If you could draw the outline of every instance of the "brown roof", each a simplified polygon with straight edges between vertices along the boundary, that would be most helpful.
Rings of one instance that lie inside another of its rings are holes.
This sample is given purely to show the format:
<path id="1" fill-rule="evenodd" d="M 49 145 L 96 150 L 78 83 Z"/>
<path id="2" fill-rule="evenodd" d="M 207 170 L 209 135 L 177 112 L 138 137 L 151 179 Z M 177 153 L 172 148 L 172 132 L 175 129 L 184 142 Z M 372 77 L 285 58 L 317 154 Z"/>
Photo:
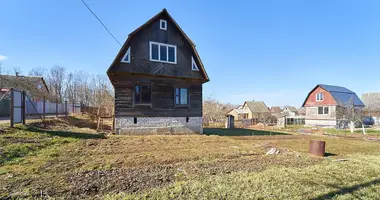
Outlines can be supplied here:
<path id="1" fill-rule="evenodd" d="M 296 107 L 292 106 L 285 106 L 285 109 L 286 107 L 289 111 L 293 112 L 297 112 L 298 111 Z"/>
<path id="2" fill-rule="evenodd" d="M 243 104 L 247 104 L 248 108 L 250 109 L 252 113 L 270 113 L 269 109 L 268 108 L 263 101 L 247 101 Z"/>
<path id="3" fill-rule="evenodd" d="M 43 77 L 37 76 L 24 76 L 4 75 L 0 75 L 0 89 L 12 89 L 12 88 L 28 92 L 34 95 L 43 95 L 40 89 L 38 89 L 38 84 L 42 81 L 43 84 L 47 92 L 49 91 Z"/>
<path id="4" fill-rule="evenodd" d="M 131 38 L 140 31 L 158 19 L 163 15 L 167 15 L 168 17 L 178 29 L 188 42 L 189 42 L 197 60 L 199 61 L 201 70 L 203 73 L 205 78 L 205 82 L 209 82 L 209 78 L 203 64 L 197 51 L 195 48 L 195 44 L 192 41 L 180 27 L 168 12 L 165 8 L 163 10 L 154 16 L 145 23 L 129 34 L 127 39 L 118 53 L 114 60 L 110 66 L 107 71 L 107 75 L 109 73 L 112 66 L 117 62 L 117 58 L 119 57 L 122 52 L 124 52 L 128 45 Z"/>
<path id="5" fill-rule="evenodd" d="M 270 110 L 272 114 L 273 113 L 280 113 L 281 112 L 281 108 L 278 106 L 272 106 Z"/>

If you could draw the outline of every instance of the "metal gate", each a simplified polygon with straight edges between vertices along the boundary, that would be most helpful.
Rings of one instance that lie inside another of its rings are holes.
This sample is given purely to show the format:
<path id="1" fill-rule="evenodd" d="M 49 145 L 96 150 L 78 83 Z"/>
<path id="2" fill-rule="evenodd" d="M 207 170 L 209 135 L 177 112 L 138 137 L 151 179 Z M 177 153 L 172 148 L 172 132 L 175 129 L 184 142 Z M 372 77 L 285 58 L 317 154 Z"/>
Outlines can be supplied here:
<path id="1" fill-rule="evenodd" d="M 10 115 L 11 127 L 14 127 L 14 124 L 21 123 L 25 124 L 25 97 L 24 92 L 18 91 L 20 90 L 11 89 L 11 111 Z"/>

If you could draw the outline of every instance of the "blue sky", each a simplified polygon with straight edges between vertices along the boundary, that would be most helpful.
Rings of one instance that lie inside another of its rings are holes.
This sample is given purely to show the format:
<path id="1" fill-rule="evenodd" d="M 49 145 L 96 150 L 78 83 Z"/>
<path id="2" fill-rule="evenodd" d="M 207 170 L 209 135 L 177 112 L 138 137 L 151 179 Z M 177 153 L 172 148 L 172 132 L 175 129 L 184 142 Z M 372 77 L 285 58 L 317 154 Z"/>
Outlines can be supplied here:
<path id="1" fill-rule="evenodd" d="M 299 107 L 310 90 L 318 83 L 331 84 L 344 86 L 358 93 L 380 91 L 380 1 L 323 0 L 307 1 L 302 0 L 276 1 L 267 0 L 255 1 L 206 1 L 202 0 L 182 1 L 154 1 L 148 2 L 120 0 L 111 1 L 87 0 L 88 4 L 107 26 L 120 42 L 124 42 L 130 32 L 142 24 L 165 7 L 194 42 L 210 77 L 211 81 L 204 85 L 204 98 L 212 97 L 223 102 L 242 103 L 246 100 L 264 100 L 268 106 L 289 104 Z M 20 67 L 26 74 L 31 68 L 40 67 L 48 68 L 57 64 L 65 67 L 70 71 L 82 70 L 96 74 L 104 74 L 120 47 L 102 27 L 84 6 L 80 0 L 67 0 L 63 1 L 43 0 L 28 1 L 22 0 L 1 0 L 0 5 L 0 60 L 6 68 Z"/>

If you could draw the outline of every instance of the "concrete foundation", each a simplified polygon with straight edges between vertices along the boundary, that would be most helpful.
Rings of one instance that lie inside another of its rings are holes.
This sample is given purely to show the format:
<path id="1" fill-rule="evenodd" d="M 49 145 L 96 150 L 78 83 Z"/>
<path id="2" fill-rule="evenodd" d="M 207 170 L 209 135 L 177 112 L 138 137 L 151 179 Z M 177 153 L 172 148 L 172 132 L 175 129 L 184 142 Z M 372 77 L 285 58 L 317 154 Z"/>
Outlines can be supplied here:
<path id="1" fill-rule="evenodd" d="M 142 135 L 165 134 L 203 134 L 202 121 L 202 117 L 140 117 L 116 117 L 115 121 L 116 123 L 116 134 L 125 135 Z"/>
<path id="2" fill-rule="evenodd" d="M 324 120 L 320 119 L 316 120 L 306 119 L 305 121 L 305 125 L 310 126 L 314 126 L 331 127 L 335 127 L 336 125 L 336 121 L 334 120 Z"/>

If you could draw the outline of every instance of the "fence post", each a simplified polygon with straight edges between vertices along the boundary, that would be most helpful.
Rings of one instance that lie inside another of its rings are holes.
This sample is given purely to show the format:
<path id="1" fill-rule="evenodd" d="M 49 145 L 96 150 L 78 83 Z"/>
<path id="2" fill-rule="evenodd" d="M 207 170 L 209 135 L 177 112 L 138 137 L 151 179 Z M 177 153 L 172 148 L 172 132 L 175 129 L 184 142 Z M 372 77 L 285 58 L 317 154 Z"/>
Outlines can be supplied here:
<path id="1" fill-rule="evenodd" d="M 21 109 L 22 117 L 22 124 L 25 125 L 26 119 L 26 104 L 25 91 L 23 91 L 22 94 L 22 109 L 21 107 L 22 111 Z"/>
<path id="2" fill-rule="evenodd" d="M 67 104 L 67 99 L 65 102 L 65 117 L 69 116 L 68 115 Z"/>
<path id="3" fill-rule="evenodd" d="M 13 128 L 14 128 L 14 96 L 13 87 L 11 90 L 11 95 L 10 110 L 10 127 Z"/>
<path id="4" fill-rule="evenodd" d="M 43 123 L 45 120 L 45 105 L 46 99 L 45 101 L 45 96 L 43 96 Z"/>

